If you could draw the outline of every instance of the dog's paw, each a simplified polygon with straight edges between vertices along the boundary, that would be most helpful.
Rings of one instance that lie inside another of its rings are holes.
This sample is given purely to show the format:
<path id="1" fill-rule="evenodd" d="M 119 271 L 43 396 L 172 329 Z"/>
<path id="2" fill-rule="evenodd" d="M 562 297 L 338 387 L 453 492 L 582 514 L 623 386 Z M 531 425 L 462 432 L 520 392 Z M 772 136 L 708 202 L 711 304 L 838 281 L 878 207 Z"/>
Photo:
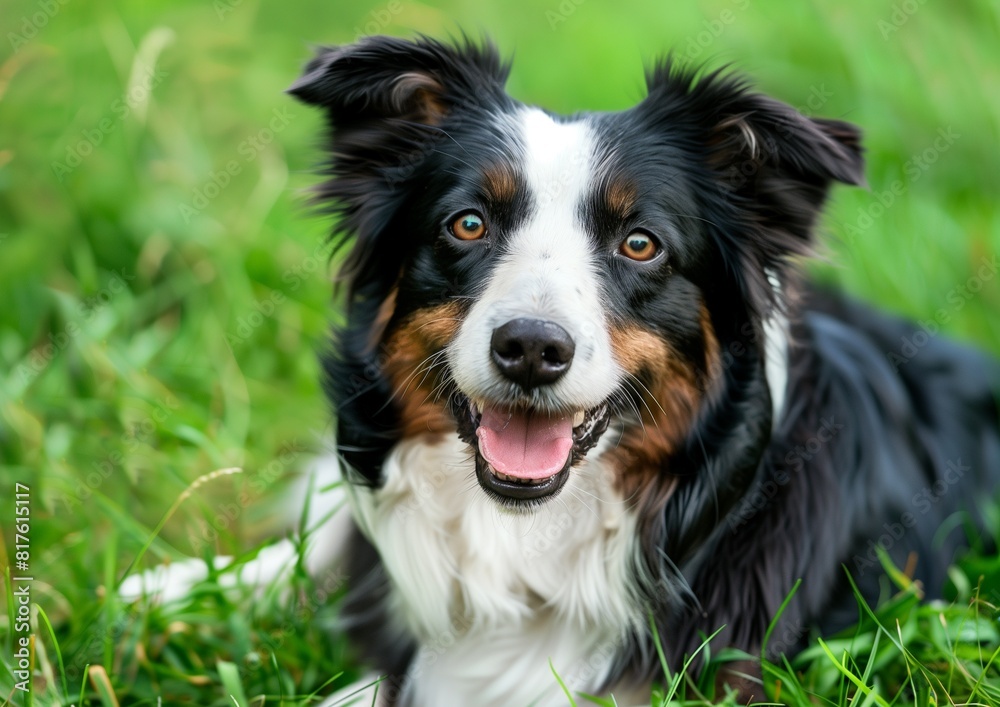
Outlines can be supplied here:
<path id="1" fill-rule="evenodd" d="M 308 509 L 304 524 L 308 531 L 308 538 L 301 547 L 289 540 L 283 540 L 262 548 L 252 560 L 233 566 L 234 558 L 227 556 L 214 557 L 212 561 L 217 585 L 224 588 L 249 587 L 260 589 L 289 579 L 302 551 L 302 565 L 311 576 L 320 577 L 338 567 L 346 551 L 346 545 L 351 537 L 351 520 L 341 479 L 340 465 L 335 455 L 328 454 L 314 459 L 293 489 L 287 502 L 288 525 L 292 527 L 302 524 L 300 518 L 304 509 Z M 209 568 L 204 560 L 191 558 L 162 565 L 126 578 L 119 587 L 118 594 L 127 603 L 144 597 L 161 602 L 170 602 L 188 597 L 195 586 L 209 577 Z"/>
<path id="2" fill-rule="evenodd" d="M 144 597 L 162 602 L 176 601 L 190 595 L 193 588 L 209 576 L 208 566 L 203 559 L 189 559 L 158 566 L 154 568 L 126 578 L 119 588 L 119 596 L 128 603 Z M 217 585 L 223 588 L 246 587 L 259 589 L 288 580 L 298 558 L 298 547 L 290 540 L 282 540 L 259 551 L 254 559 L 227 570 L 234 562 L 233 557 L 223 556 L 213 558 L 214 571 L 218 572 Z"/>
<path id="3" fill-rule="evenodd" d="M 209 576 L 209 568 L 204 560 L 195 558 L 162 565 L 128 577 L 122 582 L 118 590 L 119 597 L 128 603 L 144 597 L 164 602 L 175 601 L 189 595 L 192 588 Z M 222 556 L 214 558 L 213 563 L 216 570 L 223 570 L 232 563 L 233 557 Z"/>

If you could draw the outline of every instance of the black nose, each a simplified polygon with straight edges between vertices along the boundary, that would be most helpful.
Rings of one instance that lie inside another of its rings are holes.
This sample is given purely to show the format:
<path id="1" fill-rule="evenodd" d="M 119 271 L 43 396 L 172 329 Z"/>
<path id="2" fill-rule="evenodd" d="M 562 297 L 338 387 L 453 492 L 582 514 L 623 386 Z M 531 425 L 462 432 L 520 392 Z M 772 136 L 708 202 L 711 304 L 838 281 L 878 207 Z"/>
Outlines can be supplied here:
<path id="1" fill-rule="evenodd" d="M 515 319 L 494 330 L 491 341 L 492 358 L 504 376 L 527 390 L 539 386 L 554 383 L 569 369 L 575 350 L 575 343 L 566 330 L 552 322 L 534 319 Z"/>

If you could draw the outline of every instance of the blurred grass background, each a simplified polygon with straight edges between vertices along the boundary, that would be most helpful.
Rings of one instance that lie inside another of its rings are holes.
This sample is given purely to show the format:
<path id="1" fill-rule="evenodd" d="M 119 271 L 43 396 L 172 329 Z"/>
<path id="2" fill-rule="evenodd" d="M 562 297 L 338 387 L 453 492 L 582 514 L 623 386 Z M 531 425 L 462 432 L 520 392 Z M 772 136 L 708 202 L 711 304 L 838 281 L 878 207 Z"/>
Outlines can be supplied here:
<path id="1" fill-rule="evenodd" d="M 182 611 L 120 606 L 111 592 L 167 510 L 194 479 L 215 469 L 237 466 L 245 473 L 208 482 L 172 515 L 142 561 L 143 566 L 181 555 L 243 552 L 282 532 L 273 500 L 329 434 L 329 415 L 318 389 L 315 353 L 335 312 L 324 238 L 331 224 L 305 210 L 302 191 L 313 183 L 321 117 L 283 94 L 316 43 L 346 43 L 363 34 L 488 32 L 515 61 L 508 90 L 519 99 L 563 112 L 624 109 L 643 97 L 643 67 L 667 51 L 715 67 L 729 62 L 753 76 L 760 88 L 807 112 L 856 122 L 865 129 L 870 190 L 839 189 L 826 220 L 828 262 L 813 266 L 818 276 L 895 311 L 939 324 L 944 331 L 1000 353 L 1000 279 L 988 265 L 1000 250 L 1000 6 L 990 0 L 941 2 L 707 0 L 680 4 L 635 0 L 384 1 L 268 3 L 254 0 L 3 0 L 0 12 L 0 490 L 0 567 L 13 547 L 11 486 L 18 481 L 31 486 L 33 596 L 53 624 L 71 686 L 64 690 L 58 670 L 45 673 L 45 642 L 39 639 L 38 704 L 108 703 L 81 675 L 85 664 L 102 665 L 123 704 L 176 704 L 228 704 L 220 660 L 254 667 L 254 689 L 272 695 L 308 694 L 345 665 L 344 647 L 324 630 L 333 614 L 315 602 L 237 602 L 209 590 Z M 5 633 L 0 705 L 9 693 L 9 625 Z"/>

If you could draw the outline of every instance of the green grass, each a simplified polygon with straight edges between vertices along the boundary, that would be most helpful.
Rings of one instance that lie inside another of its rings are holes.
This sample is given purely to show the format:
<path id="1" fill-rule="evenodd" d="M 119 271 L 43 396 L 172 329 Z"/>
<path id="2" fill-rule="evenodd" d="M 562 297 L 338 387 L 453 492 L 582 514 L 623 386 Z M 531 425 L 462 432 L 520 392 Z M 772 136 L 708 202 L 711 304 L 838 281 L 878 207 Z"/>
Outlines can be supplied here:
<path id="1" fill-rule="evenodd" d="M 324 236 L 330 224 L 309 215 L 300 192 L 312 183 L 320 116 L 282 95 L 315 42 L 343 43 L 365 28 L 397 34 L 488 30 L 516 59 L 509 89 L 518 98 L 562 111 L 623 109 L 642 96 L 642 64 L 669 49 L 714 66 L 731 62 L 753 74 L 762 89 L 812 113 L 851 120 L 866 129 L 870 190 L 838 189 L 826 222 L 828 263 L 815 266 L 817 276 L 902 313 L 933 322 L 945 332 L 1000 353 L 1000 279 L 993 274 L 962 288 L 1000 249 L 996 194 L 1000 124 L 1000 12 L 991 1 L 894 3 L 838 2 L 786 3 L 740 0 L 692 3 L 621 0 L 466 2 L 460 0 L 264 3 L 259 0 L 67 0 L 5 0 L 0 17 L 0 494 L 0 567 L 14 561 L 13 484 L 30 486 L 34 702 L 13 691 L 15 586 L 6 579 L 0 631 L 0 704 L 174 705 L 301 704 L 316 690 L 327 693 L 355 676 L 343 641 L 329 631 L 337 603 L 299 572 L 291 598 L 223 592 L 213 577 L 179 605 L 122 605 L 113 589 L 145 546 L 141 567 L 192 554 L 234 553 L 243 557 L 284 532 L 273 502 L 330 431 L 313 355 L 337 306 L 331 299 Z M 1000 704 L 997 625 L 1000 559 L 980 553 L 954 570 L 953 605 L 921 604 L 913 586 L 890 591 L 877 618 L 859 614 L 859 627 L 767 670 L 770 697 L 823 705 Z M 702 704 L 713 697 L 704 682 L 663 677 L 674 704 Z M 193 480 L 231 466 L 244 471 L 205 482 L 166 517 Z M 954 137 L 934 148 L 940 130 Z"/>

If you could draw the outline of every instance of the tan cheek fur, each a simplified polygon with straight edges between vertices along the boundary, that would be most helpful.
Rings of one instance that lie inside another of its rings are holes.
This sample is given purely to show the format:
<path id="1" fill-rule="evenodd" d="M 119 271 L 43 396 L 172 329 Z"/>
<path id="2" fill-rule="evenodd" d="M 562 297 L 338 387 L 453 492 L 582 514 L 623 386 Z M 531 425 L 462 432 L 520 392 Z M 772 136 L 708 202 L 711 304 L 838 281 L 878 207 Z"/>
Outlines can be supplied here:
<path id="1" fill-rule="evenodd" d="M 718 343 L 706 312 L 703 307 L 701 320 L 706 353 L 705 365 L 702 369 L 685 360 L 663 339 L 637 326 L 614 327 L 611 332 L 612 346 L 619 364 L 627 371 L 643 381 L 645 388 L 630 378 L 632 385 L 643 396 L 639 408 L 642 425 L 634 425 L 625 431 L 616 445 L 607 452 L 619 474 L 618 480 L 624 497 L 644 506 L 652 500 L 642 496 L 657 495 L 660 504 L 666 501 L 676 484 L 676 477 L 671 476 L 665 463 L 676 451 L 690 430 L 706 390 L 717 377 L 721 367 Z"/>
<path id="2" fill-rule="evenodd" d="M 435 386 L 441 381 L 437 373 L 444 364 L 435 355 L 442 351 L 455 335 L 461 322 L 461 309 L 456 303 L 449 303 L 417 312 L 409 317 L 386 338 L 382 370 L 390 381 L 394 391 L 393 401 L 399 407 L 403 438 L 421 435 L 441 435 L 454 430 L 455 426 L 447 406 L 447 396 Z"/>

